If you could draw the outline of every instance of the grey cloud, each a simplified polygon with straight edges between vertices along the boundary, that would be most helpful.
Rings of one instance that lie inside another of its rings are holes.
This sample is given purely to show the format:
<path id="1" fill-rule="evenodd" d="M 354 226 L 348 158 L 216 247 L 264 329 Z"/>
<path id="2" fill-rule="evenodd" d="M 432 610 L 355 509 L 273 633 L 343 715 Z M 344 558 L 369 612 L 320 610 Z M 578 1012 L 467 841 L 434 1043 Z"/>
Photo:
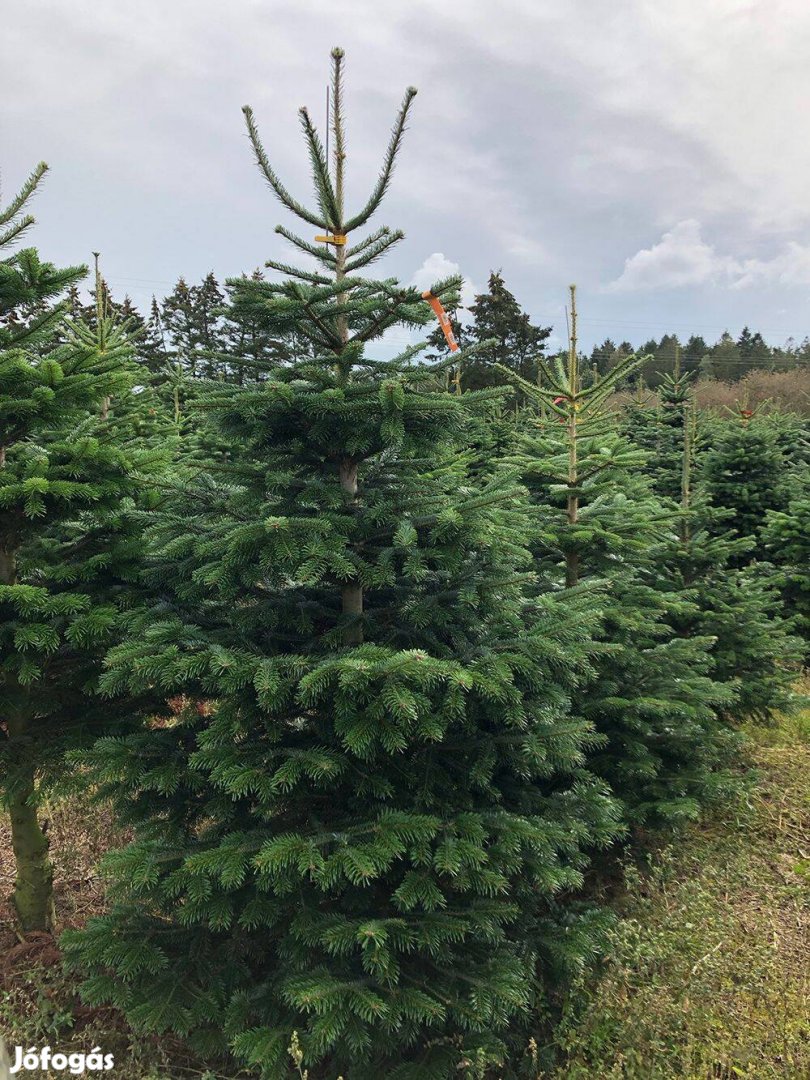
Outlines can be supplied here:
<path id="1" fill-rule="evenodd" d="M 321 117 L 330 45 L 347 49 L 350 193 L 359 199 L 373 180 L 394 111 L 407 83 L 420 89 L 397 177 L 380 220 L 408 232 L 386 269 L 410 281 L 416 268 L 440 251 L 478 285 L 497 267 L 536 320 L 561 327 L 567 282 L 580 282 L 583 341 L 705 328 L 707 334 L 748 322 L 785 337 L 810 328 L 810 307 L 802 269 L 810 237 L 810 144 L 803 136 L 803 110 L 810 91 L 810 12 L 804 0 L 659 2 L 632 0 L 606 6 L 589 0 L 504 0 L 496 6 L 482 0 L 389 0 L 384 6 L 373 0 L 231 0 L 142 0 L 128 7 L 93 0 L 29 0 L 4 27 L 0 55 L 4 83 L 0 116 L 0 169 L 7 194 L 41 156 L 54 170 L 38 203 L 38 242 L 48 258 L 71 263 L 100 248 L 109 280 L 143 304 L 182 273 L 193 279 L 212 269 L 222 278 L 286 254 L 272 227 L 284 218 L 251 162 L 238 109 L 247 101 L 254 106 L 268 150 L 291 189 L 304 194 L 309 184 L 294 110 L 305 101 Z M 726 275 L 714 264 L 709 277 L 648 289 L 604 287 L 639 269 L 637 253 L 655 250 L 663 235 L 692 219 L 701 223 L 700 240 L 742 268 Z"/>

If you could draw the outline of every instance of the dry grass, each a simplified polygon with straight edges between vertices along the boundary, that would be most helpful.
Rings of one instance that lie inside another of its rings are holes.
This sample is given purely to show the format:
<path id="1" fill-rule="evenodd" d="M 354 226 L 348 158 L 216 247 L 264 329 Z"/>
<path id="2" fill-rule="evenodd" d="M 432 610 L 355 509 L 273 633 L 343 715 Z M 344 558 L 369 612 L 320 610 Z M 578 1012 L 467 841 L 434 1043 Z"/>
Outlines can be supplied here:
<path id="1" fill-rule="evenodd" d="M 745 402 L 748 409 L 759 409 L 762 413 L 778 412 L 795 413 L 802 416 L 810 416 L 810 369 L 798 368 L 784 372 L 770 372 L 763 370 L 753 370 L 736 382 L 726 382 L 715 379 L 702 377 L 695 382 L 695 394 L 698 408 L 725 416 L 728 412 L 736 413 L 740 403 Z M 633 400 L 634 394 L 628 389 L 617 393 L 610 399 L 612 406 L 620 410 L 626 409 Z M 658 401 L 657 394 L 653 391 L 648 393 L 648 407 L 654 408 Z"/>
<path id="2" fill-rule="evenodd" d="M 115 1056 L 115 1077 L 120 1080 L 224 1080 L 236 1071 L 212 1071 L 194 1058 L 179 1040 L 134 1035 L 122 1016 L 114 1009 L 85 1007 L 77 998 L 74 980 L 64 974 L 56 938 L 64 929 L 80 927 L 92 916 L 104 910 L 103 884 L 95 868 L 105 851 L 126 841 L 109 811 L 73 796 L 43 807 L 43 817 L 47 820 L 54 874 L 55 911 L 54 934 L 31 934 L 21 940 L 8 899 L 14 877 L 8 819 L 0 814 L 0 1033 L 8 1046 L 48 1046 L 65 1053 L 88 1052 L 96 1045 Z M 36 1076 L 65 1077 L 64 1072 L 36 1072 Z"/>

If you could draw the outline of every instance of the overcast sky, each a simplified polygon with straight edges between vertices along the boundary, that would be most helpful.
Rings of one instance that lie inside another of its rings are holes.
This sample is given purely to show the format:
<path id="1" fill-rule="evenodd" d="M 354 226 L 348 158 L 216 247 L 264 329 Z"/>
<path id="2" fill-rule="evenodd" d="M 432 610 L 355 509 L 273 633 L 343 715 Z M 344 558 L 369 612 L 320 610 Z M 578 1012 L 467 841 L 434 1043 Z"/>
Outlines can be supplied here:
<path id="1" fill-rule="evenodd" d="M 253 104 L 266 148 L 289 188 L 307 195 L 307 167 L 295 109 L 305 103 L 322 119 L 331 45 L 346 49 L 350 190 L 360 199 L 372 183 L 403 89 L 411 83 L 419 89 L 395 182 L 376 222 L 405 229 L 407 239 L 388 261 L 386 272 L 417 282 L 458 267 L 475 290 L 484 286 L 490 269 L 499 268 L 525 308 L 562 338 L 567 283 L 578 282 L 582 341 L 586 347 L 609 336 L 638 343 L 669 330 L 710 338 L 748 323 L 775 343 L 810 333 L 810 8 L 808 0 L 327 0 L 140 0 L 126 5 L 98 0 L 31 0 L 13 5 L 5 0 L 0 50 L 0 177 L 6 202 L 38 159 L 47 160 L 52 170 L 36 203 L 38 247 L 53 262 L 87 261 L 96 248 L 115 294 L 127 292 L 142 306 L 168 291 L 180 273 L 193 282 L 212 268 L 220 279 L 290 255 L 273 226 L 294 223 L 274 201 L 251 159 L 239 107 Z"/>

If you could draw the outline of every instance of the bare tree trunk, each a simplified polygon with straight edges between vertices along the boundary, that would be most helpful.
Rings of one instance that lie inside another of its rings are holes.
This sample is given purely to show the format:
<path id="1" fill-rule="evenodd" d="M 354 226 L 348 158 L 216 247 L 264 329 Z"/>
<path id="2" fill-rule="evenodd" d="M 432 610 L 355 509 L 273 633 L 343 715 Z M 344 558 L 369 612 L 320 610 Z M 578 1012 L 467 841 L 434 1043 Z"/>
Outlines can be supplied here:
<path id="1" fill-rule="evenodd" d="M 7 798 L 11 824 L 12 846 L 16 862 L 16 877 L 12 900 L 24 932 L 50 929 L 50 914 L 52 902 L 52 869 L 48 856 L 48 841 L 38 821 L 34 803 L 35 789 L 35 767 L 29 744 L 29 722 L 23 714 L 12 711 L 7 717 L 8 751 L 13 768 Z M 16 553 L 0 549 L 0 583 L 11 585 L 16 581 Z"/>
<path id="2" fill-rule="evenodd" d="M 53 872 L 49 857 L 49 843 L 38 821 L 35 803 L 35 773 L 33 761 L 23 747 L 24 758 L 15 767 L 8 802 L 11 824 L 12 846 L 16 862 L 16 877 L 12 899 L 13 904 L 24 932 L 51 930 L 50 916 L 53 894 Z M 26 723 L 9 719 L 10 750 L 14 752 L 14 743 L 23 742 L 26 734 Z"/>

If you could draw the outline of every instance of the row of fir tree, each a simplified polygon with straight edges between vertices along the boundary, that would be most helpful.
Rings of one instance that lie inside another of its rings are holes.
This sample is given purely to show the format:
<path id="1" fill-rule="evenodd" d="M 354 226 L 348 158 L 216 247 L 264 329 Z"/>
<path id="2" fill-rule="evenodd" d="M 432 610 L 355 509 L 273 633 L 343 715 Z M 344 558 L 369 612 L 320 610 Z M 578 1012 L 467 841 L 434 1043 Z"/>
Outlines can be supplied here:
<path id="1" fill-rule="evenodd" d="M 212 271 L 198 283 L 190 286 L 183 276 L 162 300 L 153 299 L 145 318 L 127 297 L 121 304 L 107 298 L 116 315 L 129 320 L 135 335 L 133 343 L 137 361 L 164 378 L 173 378 L 182 397 L 184 381 L 199 378 L 231 378 L 241 370 L 245 356 L 261 357 L 265 366 L 271 349 L 277 362 L 295 355 L 305 343 L 294 330 L 272 338 L 261 323 L 233 314 L 233 282 L 222 287 Z M 792 339 L 780 346 L 769 345 L 759 332 L 745 326 L 736 339 L 726 330 L 713 345 L 700 334 L 692 334 L 682 343 L 675 332 L 649 339 L 637 348 L 627 340 L 616 342 L 609 338 L 580 354 L 584 382 L 602 378 L 621 361 L 632 355 L 644 357 L 636 369 L 617 382 L 617 389 L 634 389 L 641 381 L 645 387 L 657 388 L 668 375 L 685 374 L 735 384 L 753 372 L 782 373 L 810 368 L 810 337 L 797 342 Z M 462 346 L 481 346 L 464 367 L 462 383 L 465 390 L 510 384 L 509 375 L 498 369 L 500 364 L 529 379 L 537 379 L 537 355 L 545 353 L 553 327 L 535 325 L 506 284 L 502 270 L 490 272 L 486 290 L 465 307 L 454 301 L 449 315 L 454 336 Z M 76 284 L 68 290 L 72 315 L 94 318 L 95 301 L 83 302 Z M 438 327 L 428 334 L 426 356 L 434 360 L 446 350 L 445 334 Z M 263 280 L 259 268 L 253 271 L 254 280 Z M 240 367 L 234 367 L 234 357 L 240 358 Z"/>
<path id="2" fill-rule="evenodd" d="M 416 91 L 407 90 L 366 205 L 346 208 L 342 52 L 333 51 L 330 159 L 306 109 L 299 114 L 314 179 L 314 203 L 303 205 L 281 183 L 245 108 L 252 153 L 267 185 L 304 231 L 276 230 L 308 260 L 228 281 L 226 297 L 210 279 L 162 308 L 160 341 L 111 300 L 97 269 L 89 306 L 77 298 L 86 267 L 55 268 L 27 246 L 28 204 L 46 169 L 40 165 L 0 217 L 0 786 L 10 816 L 17 873 L 12 899 L 23 931 L 48 930 L 53 916 L 52 873 L 40 804 L 67 777 L 113 807 L 133 840 L 107 856 L 108 911 L 61 940 L 86 1002 L 117 1006 L 136 1030 L 176 1033 L 211 1060 L 235 1060 L 250 1076 L 360 1080 L 528 1076 L 527 1040 L 573 973 L 600 952 L 607 916 L 595 899 L 606 859 L 645 830 L 677 827 L 728 796 L 741 771 L 742 724 L 787 707 L 810 624 L 808 440 L 799 420 L 788 415 L 709 418 L 694 409 L 688 372 L 665 378 L 656 405 L 613 414 L 610 393 L 645 363 L 644 355 L 619 355 L 595 377 L 576 350 L 546 358 L 544 332 L 519 319 L 507 343 L 480 334 L 457 352 L 416 345 L 395 355 L 380 340 L 390 328 L 434 329 L 433 312 L 418 291 L 367 269 L 404 238 L 400 230 L 367 226 L 387 193 Z M 187 301 L 213 313 L 178 360 L 179 310 Z M 432 286 L 448 310 L 459 304 L 459 279 Z"/>

